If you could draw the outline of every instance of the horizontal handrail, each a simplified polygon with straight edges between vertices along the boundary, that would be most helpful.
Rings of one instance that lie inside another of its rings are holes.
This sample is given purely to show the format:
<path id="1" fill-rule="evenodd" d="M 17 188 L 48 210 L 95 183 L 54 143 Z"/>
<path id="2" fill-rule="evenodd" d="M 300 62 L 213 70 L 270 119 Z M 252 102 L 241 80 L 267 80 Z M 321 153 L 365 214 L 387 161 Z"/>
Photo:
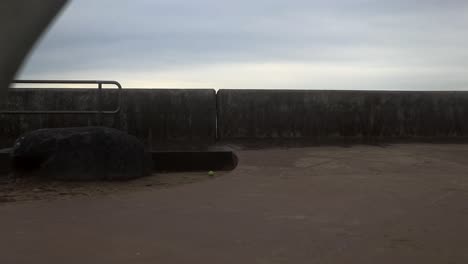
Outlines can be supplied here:
<path id="1" fill-rule="evenodd" d="M 15 80 L 11 83 L 20 84 L 97 84 L 99 92 L 98 93 L 98 110 L 81 111 L 79 110 L 0 110 L 0 114 L 24 114 L 28 115 L 33 114 L 115 114 L 119 113 L 121 109 L 122 99 L 122 87 L 120 83 L 116 81 L 104 80 Z M 116 109 L 111 111 L 102 111 L 102 84 L 108 84 L 117 86 L 118 90 L 118 105 Z"/>

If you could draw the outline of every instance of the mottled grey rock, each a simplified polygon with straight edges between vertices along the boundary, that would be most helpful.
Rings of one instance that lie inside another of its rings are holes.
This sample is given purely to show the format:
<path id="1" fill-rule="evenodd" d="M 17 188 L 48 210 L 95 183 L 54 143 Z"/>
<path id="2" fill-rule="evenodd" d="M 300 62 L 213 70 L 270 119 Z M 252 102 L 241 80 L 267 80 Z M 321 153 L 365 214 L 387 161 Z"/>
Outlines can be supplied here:
<path id="1" fill-rule="evenodd" d="M 137 178 L 149 173 L 152 167 L 151 156 L 145 152 L 143 144 L 135 137 L 115 129 L 99 127 L 82 127 L 74 128 L 40 129 L 21 136 L 15 143 L 12 153 L 13 168 L 16 175 L 27 176 L 35 176 L 63 180 L 124 180 Z"/>

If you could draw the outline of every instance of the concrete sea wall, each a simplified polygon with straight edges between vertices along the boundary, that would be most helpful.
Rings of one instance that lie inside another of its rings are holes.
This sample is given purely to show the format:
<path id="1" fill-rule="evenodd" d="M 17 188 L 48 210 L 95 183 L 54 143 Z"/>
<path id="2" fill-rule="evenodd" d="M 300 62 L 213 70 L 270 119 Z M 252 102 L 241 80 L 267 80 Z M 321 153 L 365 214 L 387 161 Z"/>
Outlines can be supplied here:
<path id="1" fill-rule="evenodd" d="M 305 139 L 318 143 L 325 143 L 347 139 L 359 142 L 370 142 L 386 140 L 438 140 L 452 139 L 459 140 L 468 136 L 468 92 L 435 92 L 395 91 L 331 91 L 309 90 L 222 90 L 217 93 L 218 115 L 218 137 L 223 140 L 280 138 L 285 139 Z"/>
<path id="2" fill-rule="evenodd" d="M 150 148 L 155 149 L 195 147 L 200 148 L 213 144 L 216 137 L 216 92 L 211 89 L 123 89 L 122 111 L 115 115 L 103 115 L 102 125 L 119 129 L 127 132 L 138 137 Z M 31 89 L 9 89 L 8 105 L 2 108 L 11 110 L 97 110 L 97 89 Z M 95 126 L 99 124 L 97 115 L 42 114 L 38 115 L 0 115 L 0 147 L 10 147 L 17 137 L 26 132 L 41 128 L 49 127 L 53 128 L 58 127 Z M 117 89 L 104 89 L 102 102 L 104 110 L 114 110 L 117 106 Z"/>
<path id="3" fill-rule="evenodd" d="M 219 141 L 227 142 L 232 141 L 291 140 L 303 140 L 319 144 L 350 142 L 373 143 L 387 141 L 436 141 L 445 140 L 461 142 L 468 138 L 468 92 L 362 91 L 279 90 L 219 90 L 217 94 L 213 89 L 123 89 L 122 111 L 117 115 L 103 115 L 102 125 L 119 129 L 139 137 L 150 149 L 202 149 Z M 12 110 L 97 110 L 97 89 L 10 89 L 8 105 L 1 108 Z M 97 115 L 40 114 L 42 115 L 0 115 L 0 147 L 10 147 L 16 138 L 26 132 L 41 128 L 53 127 L 94 126 L 99 124 Z M 117 91 L 113 89 L 103 91 L 103 110 L 114 110 L 117 105 Z"/>

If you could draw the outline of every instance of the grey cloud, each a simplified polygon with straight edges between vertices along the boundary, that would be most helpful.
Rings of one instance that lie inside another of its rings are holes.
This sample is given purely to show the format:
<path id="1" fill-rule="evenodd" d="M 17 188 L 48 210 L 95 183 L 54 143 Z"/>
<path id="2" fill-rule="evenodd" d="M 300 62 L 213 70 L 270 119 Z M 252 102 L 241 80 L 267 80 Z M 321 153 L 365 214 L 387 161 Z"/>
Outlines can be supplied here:
<path id="1" fill-rule="evenodd" d="M 468 38 L 465 33 L 468 22 L 468 3 L 464 1 L 369 1 L 346 0 L 342 1 L 311 1 L 247 0 L 229 1 L 206 0 L 194 1 L 186 0 L 160 1 L 74 0 L 37 48 L 23 72 L 24 76 L 56 73 L 58 77 L 64 71 L 112 69 L 131 72 L 151 69 L 155 71 L 172 70 L 182 67 L 193 67 L 221 63 L 295 62 L 304 63 L 329 63 L 383 67 L 427 67 L 468 68 L 466 47 Z M 465 86 L 468 80 L 456 81 Z"/>

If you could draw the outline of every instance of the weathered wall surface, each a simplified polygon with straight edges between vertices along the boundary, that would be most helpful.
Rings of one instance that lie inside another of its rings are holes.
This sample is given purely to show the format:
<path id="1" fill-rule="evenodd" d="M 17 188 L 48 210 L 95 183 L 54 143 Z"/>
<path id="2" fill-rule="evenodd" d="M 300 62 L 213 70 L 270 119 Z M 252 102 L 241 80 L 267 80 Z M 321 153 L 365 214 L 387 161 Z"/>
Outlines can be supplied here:
<path id="1" fill-rule="evenodd" d="M 262 90 L 220 90 L 217 97 L 218 111 L 218 135 L 221 140 L 240 139 L 266 139 L 270 138 L 293 139 L 306 139 L 319 143 L 349 139 L 361 142 L 370 142 L 383 139 L 413 140 L 420 139 L 460 139 L 468 136 L 468 92 L 432 92 L 370 91 Z"/>
<path id="2" fill-rule="evenodd" d="M 371 91 L 263 90 L 220 90 L 216 96 L 215 90 L 145 89 L 128 89 L 123 91 L 123 102 L 121 114 L 103 116 L 102 125 L 119 129 L 136 136 L 153 149 L 200 149 L 216 142 L 216 132 L 220 141 L 238 140 L 253 141 L 264 139 L 298 139 L 320 144 L 350 142 L 374 143 L 384 141 L 454 140 L 459 141 L 468 139 L 468 92 L 405 92 Z M 7 109 L 48 110 L 97 110 L 97 89 L 11 89 Z M 16 138 L 25 132 L 40 128 L 51 127 L 97 126 L 97 115 L 0 115 L 0 147 L 10 147 Z M 104 90 L 103 98 L 104 110 L 113 110 L 117 105 L 117 94 L 115 89 Z"/>
<path id="3" fill-rule="evenodd" d="M 199 148 L 214 143 L 216 136 L 216 95 L 214 90 L 208 89 L 193 90 L 175 89 L 124 89 L 122 109 L 120 114 L 103 116 L 103 125 L 125 131 L 140 138 L 145 144 L 153 149 L 178 148 L 192 147 Z M 97 89 L 10 89 L 7 108 L 11 110 L 97 110 Z M 96 115 L 51 115 L 40 115 L 0 115 L 0 147 L 9 147 L 18 136 L 26 132 L 41 128 L 49 127 L 98 126 L 98 119 Z M 103 91 L 103 110 L 114 110 L 117 105 L 117 91 L 113 89 Z"/>

